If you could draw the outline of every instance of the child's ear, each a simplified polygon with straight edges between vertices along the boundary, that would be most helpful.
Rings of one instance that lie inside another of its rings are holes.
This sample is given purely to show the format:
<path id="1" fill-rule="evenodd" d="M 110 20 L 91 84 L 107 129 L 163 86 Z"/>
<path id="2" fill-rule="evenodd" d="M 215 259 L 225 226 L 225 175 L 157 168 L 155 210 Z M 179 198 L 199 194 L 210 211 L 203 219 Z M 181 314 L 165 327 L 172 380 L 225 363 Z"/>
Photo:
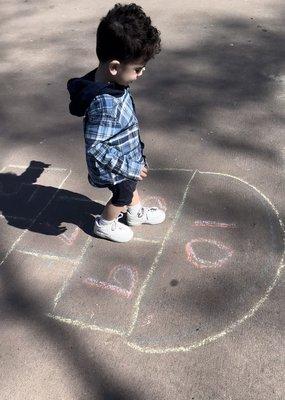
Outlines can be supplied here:
<path id="1" fill-rule="evenodd" d="M 109 69 L 110 73 L 114 76 L 117 75 L 120 64 L 121 63 L 117 60 L 112 60 L 109 64 Z"/>

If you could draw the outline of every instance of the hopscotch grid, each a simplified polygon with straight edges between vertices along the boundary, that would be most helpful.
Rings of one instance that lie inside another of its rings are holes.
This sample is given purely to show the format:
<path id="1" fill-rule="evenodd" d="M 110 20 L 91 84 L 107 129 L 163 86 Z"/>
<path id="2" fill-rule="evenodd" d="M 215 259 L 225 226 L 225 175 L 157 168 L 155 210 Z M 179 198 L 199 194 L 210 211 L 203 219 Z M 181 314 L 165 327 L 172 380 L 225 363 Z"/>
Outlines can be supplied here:
<path id="1" fill-rule="evenodd" d="M 50 317 L 69 324 L 80 327 L 82 329 L 88 329 L 117 334 L 123 337 L 124 342 L 130 347 L 140 352 L 152 354 L 161 354 L 179 352 L 187 352 L 193 349 L 195 349 L 211 343 L 233 331 L 238 326 L 254 315 L 267 299 L 270 293 L 276 285 L 285 266 L 284 261 L 285 252 L 283 252 L 280 263 L 275 276 L 271 284 L 267 289 L 264 296 L 250 309 L 248 313 L 238 320 L 234 322 L 222 331 L 186 346 L 177 346 L 164 348 L 142 347 L 127 339 L 131 332 L 126 333 L 108 328 L 102 328 L 96 325 L 90 325 L 82 323 L 82 322 L 48 314 Z M 269 203 L 276 215 L 282 231 L 283 236 L 284 250 L 285 248 L 285 231 L 283 222 L 280 218 L 278 211 L 268 198 L 254 186 L 242 179 L 232 175 L 215 172 L 195 170 L 194 175 L 197 173 L 204 174 L 210 174 L 223 176 L 227 176 L 233 179 L 242 182 L 257 192 Z M 180 171 L 180 170 L 193 172 L 194 170 L 169 168 L 152 170 L 161 170 Z M 143 282 L 147 283 L 146 280 Z M 192 175 L 191 179 L 193 179 Z"/>
<path id="2" fill-rule="evenodd" d="M 131 318 L 131 323 L 128 331 L 126 334 L 127 337 L 131 335 L 133 331 L 138 318 L 138 316 L 140 309 L 140 304 L 143 297 L 145 293 L 145 290 L 151 278 L 158 267 L 158 262 L 163 252 L 166 241 L 168 240 L 173 231 L 177 221 L 180 216 L 183 207 L 191 184 L 196 174 L 197 170 L 195 170 L 187 184 L 184 192 L 182 198 L 182 200 L 178 208 L 172 223 L 165 235 L 162 241 L 161 247 L 158 251 L 146 277 L 143 283 L 140 288 L 139 293 L 134 306 L 134 310 L 133 314 Z"/>
<path id="3" fill-rule="evenodd" d="M 72 171 L 70 169 L 69 172 L 65 178 L 63 180 L 49 200 L 46 204 L 38 213 L 34 218 L 28 228 L 25 229 L 19 236 L 12 245 L 0 263 L 0 266 L 4 265 L 3 264 L 12 252 L 17 244 L 18 244 L 26 233 L 33 225 L 37 220 L 40 216 L 46 209 L 51 203 L 54 199 L 56 195 L 60 189 L 64 184 L 70 175 Z"/>
<path id="4" fill-rule="evenodd" d="M 186 346 L 179 346 L 163 348 L 142 347 L 133 342 L 129 341 L 127 337 L 131 334 L 130 330 L 127 335 L 123 332 L 109 328 L 102 328 L 96 325 L 89 325 L 76 320 L 71 319 L 58 316 L 48 313 L 46 315 L 56 320 L 76 326 L 83 329 L 89 329 L 103 332 L 116 334 L 124 337 L 125 344 L 138 351 L 146 353 L 157 354 L 176 352 L 186 352 L 192 349 L 198 348 L 210 343 L 222 337 L 231 332 L 239 325 L 254 315 L 266 300 L 277 283 L 285 266 L 284 262 L 285 252 L 284 249 L 279 265 L 272 283 L 267 288 L 263 297 L 241 318 L 231 324 L 222 331 L 214 335 L 210 336 Z M 282 231 L 283 239 L 283 245 L 285 250 L 285 233 L 284 224 L 280 217 L 279 212 L 267 197 L 259 190 L 254 186 L 242 179 L 228 174 L 206 171 L 201 171 L 197 169 L 192 176 L 188 184 L 190 185 L 191 181 L 196 173 L 218 175 L 232 178 L 233 180 L 237 180 L 247 185 L 260 194 L 272 208 L 276 215 Z M 193 169 L 166 168 L 156 169 L 151 169 L 149 170 L 160 171 L 182 171 L 193 172 Z M 12 246 L 13 248 L 4 258 L 0 264 L 0 267 L 14 248 L 16 242 L 18 243 L 27 230 L 25 230 Z M 48 203 L 39 213 L 36 217 L 37 218 L 52 200 L 55 197 L 53 196 Z M 58 191 L 62 186 L 70 174 L 71 170 L 57 190 Z M 27 168 L 27 166 L 19 166 L 9 165 L 10 167 L 23 168 Z M 144 282 L 146 288 L 148 282 L 146 279 Z M 4 167 L 0 172 L 4 172 L 7 167 Z M 165 242 L 165 236 L 162 245 L 163 246 Z M 59 170 L 67 170 L 65 169 L 56 169 Z M 153 272 L 158 268 L 156 267 Z M 79 264 L 75 265 L 78 267 Z M 35 219 L 33 223 L 37 220 Z"/>

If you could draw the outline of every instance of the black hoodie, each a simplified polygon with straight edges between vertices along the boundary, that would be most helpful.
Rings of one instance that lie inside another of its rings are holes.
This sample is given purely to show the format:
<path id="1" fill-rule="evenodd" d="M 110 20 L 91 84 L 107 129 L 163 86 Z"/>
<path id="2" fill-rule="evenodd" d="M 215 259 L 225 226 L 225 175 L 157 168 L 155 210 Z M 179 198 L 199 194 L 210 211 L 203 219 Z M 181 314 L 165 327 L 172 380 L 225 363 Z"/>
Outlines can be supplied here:
<path id="1" fill-rule="evenodd" d="M 97 68 L 89 72 L 82 77 L 69 79 L 67 83 L 67 88 L 70 94 L 70 100 L 69 109 L 71 114 L 80 117 L 84 116 L 85 112 L 94 98 L 96 96 L 100 94 L 109 94 L 115 97 L 120 97 L 124 94 L 124 90 L 130 86 L 126 86 L 120 85 L 114 82 L 106 83 L 99 82 L 95 82 L 95 75 Z"/>

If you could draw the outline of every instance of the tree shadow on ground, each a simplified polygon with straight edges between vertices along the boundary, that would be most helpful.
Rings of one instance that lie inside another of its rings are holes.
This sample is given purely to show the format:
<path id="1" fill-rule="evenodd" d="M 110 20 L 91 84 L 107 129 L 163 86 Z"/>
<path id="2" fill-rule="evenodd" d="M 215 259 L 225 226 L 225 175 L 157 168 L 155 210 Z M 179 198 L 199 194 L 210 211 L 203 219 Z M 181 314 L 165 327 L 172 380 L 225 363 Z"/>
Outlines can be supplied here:
<path id="1" fill-rule="evenodd" d="M 279 127 L 284 121 L 276 109 L 276 92 L 281 83 L 281 75 L 284 64 L 284 36 L 281 29 L 284 24 L 283 14 L 279 12 L 280 17 L 267 21 L 267 25 L 273 25 L 275 30 L 267 29 L 254 21 L 232 18 L 211 20 L 215 26 L 211 34 L 201 41 L 182 50 L 164 50 L 145 76 L 139 89 L 143 107 L 141 111 L 143 126 L 150 130 L 163 129 L 166 141 L 175 131 L 185 131 L 184 142 L 193 141 L 193 138 L 213 130 L 209 137 L 209 145 L 225 150 L 225 156 L 233 151 L 240 154 L 249 153 L 261 159 L 280 163 L 276 149 L 272 148 L 267 133 L 266 124 L 269 116 L 273 127 L 271 139 L 279 140 Z M 10 84 L 2 87 L 5 95 L 1 114 L 6 126 L 1 133 L 6 148 L 21 146 L 28 143 L 35 145 L 43 138 L 54 139 L 63 144 L 66 151 L 65 161 L 72 159 L 69 154 L 71 147 L 66 146 L 66 137 L 78 140 L 78 129 L 72 120 L 62 120 L 62 112 L 68 112 L 67 104 L 66 79 L 74 75 L 75 70 L 80 71 L 79 77 L 88 71 L 82 71 L 83 45 L 87 37 L 93 37 L 94 20 L 92 16 L 84 22 L 84 35 L 75 52 L 73 42 L 66 46 L 70 37 L 69 22 L 62 28 L 67 34 L 50 33 L 42 42 L 37 36 L 32 44 L 27 40 L 23 42 L 16 35 L 13 45 L 4 39 L 2 48 L 9 57 L 11 52 L 30 50 L 37 52 L 39 43 L 48 48 L 62 44 L 61 54 L 38 75 L 31 67 L 30 77 L 26 72 L 26 82 L 16 62 L 14 70 L 2 72 L 2 80 Z M 97 399 L 112 400 L 126 399 L 117 393 L 127 390 L 109 381 L 109 389 L 100 382 L 108 373 L 96 352 L 96 358 L 88 355 L 82 343 L 71 330 L 43 316 L 40 300 L 31 293 L 25 295 L 18 274 L 12 274 L 9 266 L 14 261 L 10 258 L 1 269 L 4 289 L 3 302 L 7 318 L 24 319 L 28 321 L 61 350 L 93 394 Z M 26 200 L 30 200 L 37 187 L 43 198 L 42 203 L 24 206 L 24 199 L 13 193 L 19 184 L 19 178 L 11 174 L 2 174 L 1 208 L 9 224 L 45 234 L 61 234 L 60 223 L 66 221 L 76 224 L 88 233 L 93 222 L 92 211 L 98 212 L 96 204 L 90 204 L 88 198 L 77 193 L 36 185 L 30 181 L 22 182 L 23 193 L 27 189 Z M 57 192 L 70 199 L 69 206 L 65 200 L 60 206 L 61 215 L 51 207 L 53 202 L 39 216 L 33 225 L 34 211 L 40 212 L 41 206 Z M 263 119 L 257 119 L 254 111 L 252 116 L 245 115 L 243 107 L 268 103 L 268 112 Z M 242 129 L 232 127 L 232 116 L 240 113 L 244 123 Z M 218 109 L 227 117 L 222 126 L 211 119 Z M 43 76 L 54 76 L 54 71 L 58 71 L 52 85 L 42 81 Z M 27 14 L 17 12 L 5 21 L 9 23 Z M 165 165 L 165 159 L 156 154 L 159 164 Z M 38 127 L 33 121 L 41 121 L 41 138 Z M 66 94 L 64 107 L 60 90 Z M 31 225 L 20 218 L 31 218 Z M 187 25 L 179 27 L 187 34 Z M 138 394 L 134 393 L 130 398 L 138 400 Z M 18 95 L 11 97 L 11 89 Z M 86 50 L 84 56 L 92 58 Z M 84 222 L 78 218 L 78 210 Z M 58 88 L 54 89 L 54 83 L 58 84 Z M 74 197 L 78 198 L 79 202 L 74 202 Z M 68 65 L 73 66 L 66 72 Z M 56 123 L 50 123 L 51 117 Z M 48 114 L 49 120 L 44 119 Z"/>
<path id="2" fill-rule="evenodd" d="M 21 322 L 33 328 L 36 334 L 43 340 L 55 345 L 58 353 L 63 354 L 68 363 L 68 365 L 76 370 L 81 381 L 85 384 L 84 391 L 84 398 L 92 400 L 124 400 L 133 399 L 137 400 L 142 399 L 134 385 L 127 386 L 118 380 L 113 378 L 109 371 L 106 360 L 96 352 L 92 353 L 85 345 L 81 333 L 77 333 L 68 326 L 49 318 L 44 314 L 45 306 L 45 300 L 24 289 L 24 284 L 22 284 L 20 274 L 17 273 L 10 260 L 1 267 L 1 277 L 3 290 L 1 290 L 1 319 L 3 324 L 5 324 L 5 320 Z"/>
<path id="3" fill-rule="evenodd" d="M 185 17 L 180 28 L 189 38 L 189 45 L 182 49 L 163 49 L 155 61 L 151 61 L 144 75 L 135 88 L 140 106 L 136 108 L 141 118 L 142 127 L 152 132 L 162 130 L 166 141 L 170 135 L 184 132 L 183 137 L 177 136 L 186 143 L 193 142 L 194 137 L 207 135 L 207 144 L 214 148 L 239 154 L 249 153 L 266 161 L 280 164 L 281 160 L 277 149 L 272 146 L 268 136 L 268 123 L 272 126 L 283 124 L 284 120 L 277 106 L 277 93 L 282 85 L 282 74 L 285 58 L 283 25 L 284 27 L 284 13 L 279 8 L 278 17 L 266 20 L 266 25 L 252 18 L 225 17 L 212 19 L 203 23 L 205 30 L 201 32 L 201 40 L 193 43 Z M 48 141 L 54 137 L 65 140 L 66 137 L 78 138 L 78 129 L 68 115 L 68 93 L 66 89 L 66 82 L 68 77 L 84 75 L 87 71 L 83 70 L 80 56 L 83 49 L 78 45 L 75 53 L 73 46 L 66 46 L 58 59 L 54 59 L 52 65 L 46 67 L 45 76 L 58 71 L 55 80 L 58 85 L 58 95 L 55 96 L 54 82 L 47 87 L 41 76 L 32 75 L 34 86 L 38 88 L 38 93 L 31 92 L 30 87 L 25 88 L 20 71 L 7 71 L 2 74 L 4 81 L 12 82 L 11 86 L 17 93 L 17 99 L 13 98 L 16 108 L 20 105 L 21 114 L 14 113 L 15 107 L 10 107 L 11 98 L 8 96 L 1 116 L 7 121 L 11 120 L 10 110 L 13 110 L 13 125 L 9 124 L 3 136 L 6 144 L 17 143 L 37 143 L 44 138 Z M 60 36 L 51 34 L 47 37 L 20 44 L 14 43 L 13 51 L 17 51 L 19 45 L 32 51 L 40 44 L 46 46 L 51 44 L 58 46 L 70 40 L 69 32 Z M 85 36 L 94 37 L 94 16 L 84 20 Z M 39 138 L 38 130 L 29 123 L 34 117 L 41 122 L 41 137 Z M 47 109 L 53 114 L 55 123 L 46 122 Z M 63 54 L 66 59 L 65 65 L 72 65 L 69 71 L 63 70 L 61 58 Z M 7 53 L 12 45 L 4 42 L 3 46 Z M 23 121 L 25 115 L 30 115 L 27 127 Z M 94 69 L 94 62 L 90 59 L 90 69 Z M 278 136 L 271 130 L 271 139 Z M 252 106 L 252 116 L 247 112 Z M 261 117 L 257 107 L 262 108 Z M 68 26 L 62 28 L 68 31 Z"/>

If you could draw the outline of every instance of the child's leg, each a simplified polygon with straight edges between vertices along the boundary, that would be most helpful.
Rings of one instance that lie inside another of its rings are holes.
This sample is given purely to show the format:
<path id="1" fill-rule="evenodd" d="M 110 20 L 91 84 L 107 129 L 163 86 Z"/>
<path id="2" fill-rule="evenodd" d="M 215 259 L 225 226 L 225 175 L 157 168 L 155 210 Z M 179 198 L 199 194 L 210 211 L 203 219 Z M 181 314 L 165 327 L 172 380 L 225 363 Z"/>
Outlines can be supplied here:
<path id="1" fill-rule="evenodd" d="M 126 209 L 127 205 L 131 203 L 135 189 L 136 181 L 132 180 L 124 180 L 118 184 L 106 186 L 112 191 L 113 195 L 104 208 L 101 216 L 95 218 L 94 225 L 94 231 L 95 235 L 101 237 L 105 238 L 110 239 L 117 242 L 126 242 L 132 239 L 134 234 L 130 228 L 117 220 L 123 216 L 122 210 L 123 211 Z"/>
<path id="2" fill-rule="evenodd" d="M 111 198 L 106 205 L 101 215 L 102 217 L 103 218 L 110 221 L 111 220 L 113 220 L 118 217 L 118 216 L 122 211 L 124 212 L 126 206 L 116 206 L 111 203 Z"/>
<path id="3" fill-rule="evenodd" d="M 113 197 L 109 200 L 104 209 L 101 215 L 102 218 L 109 221 L 113 220 L 119 216 L 120 212 L 125 212 L 127 207 L 128 202 L 132 199 L 130 205 L 131 206 L 139 204 L 140 200 L 137 189 L 133 190 L 134 183 L 131 182 L 131 188 L 129 182 L 124 181 L 118 185 L 114 188 L 112 188 L 113 192 Z M 122 206 L 118 206 L 111 203 L 113 198 L 116 204 L 117 202 L 127 204 Z"/>
<path id="4" fill-rule="evenodd" d="M 126 206 L 116 206 L 111 203 L 111 198 L 106 205 L 102 213 L 102 218 L 106 219 L 107 220 L 111 220 L 116 219 L 120 212 L 125 212 L 126 210 Z M 139 202 L 140 204 L 140 198 L 137 189 L 136 189 L 133 194 L 133 196 L 131 204 L 129 204 L 129 206 L 133 206 L 138 204 Z"/>
<path id="5" fill-rule="evenodd" d="M 136 189 L 133 194 L 133 196 L 131 204 L 129 204 L 129 206 L 133 206 L 139 203 L 140 203 L 140 198 L 138 192 L 138 190 Z"/>

